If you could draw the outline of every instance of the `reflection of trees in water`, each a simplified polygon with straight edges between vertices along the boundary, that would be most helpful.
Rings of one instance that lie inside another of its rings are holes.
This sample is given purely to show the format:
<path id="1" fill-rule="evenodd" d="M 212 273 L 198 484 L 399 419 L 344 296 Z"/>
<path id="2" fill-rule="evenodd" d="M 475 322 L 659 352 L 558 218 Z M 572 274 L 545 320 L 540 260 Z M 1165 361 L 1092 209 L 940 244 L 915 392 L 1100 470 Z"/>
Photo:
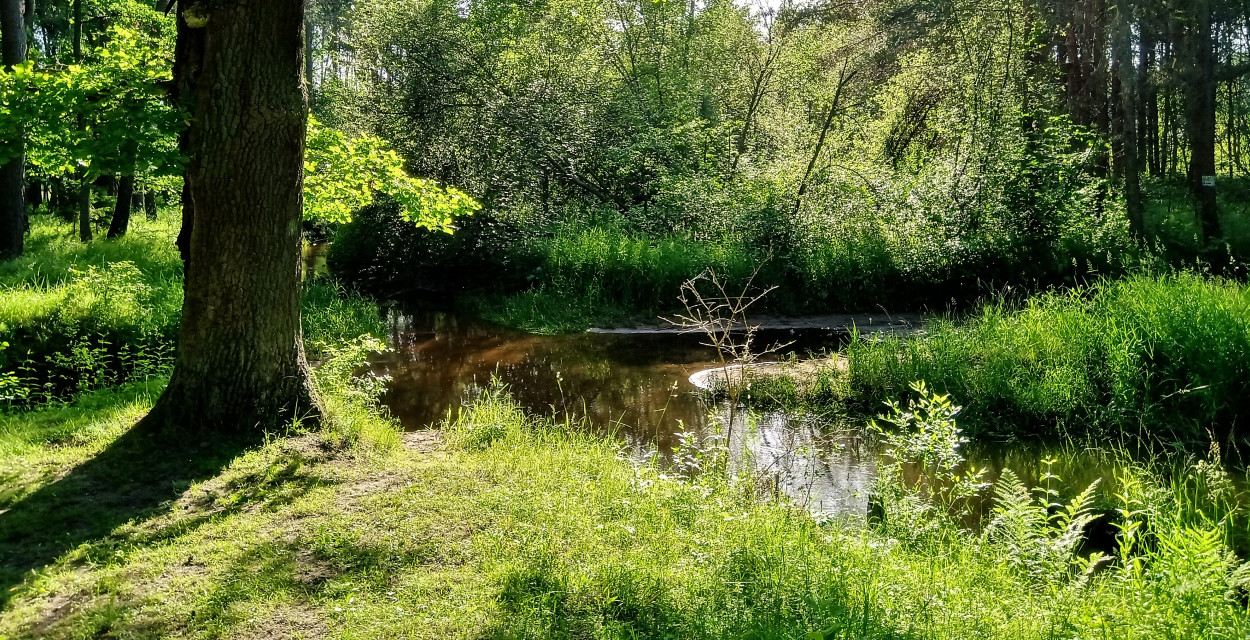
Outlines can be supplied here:
<path id="1" fill-rule="evenodd" d="M 732 471 L 738 473 L 750 471 L 798 504 L 817 514 L 833 517 L 847 516 L 861 518 L 866 514 L 869 496 L 876 478 L 876 457 L 858 428 L 834 428 L 818 420 L 789 416 L 780 412 L 753 414 L 739 410 L 733 413 L 735 422 L 729 447 Z M 727 420 L 731 413 L 727 404 L 719 406 L 721 421 Z"/>
<path id="2" fill-rule="evenodd" d="M 518 402 L 532 414 L 585 419 L 599 432 L 620 438 L 628 449 L 641 457 L 657 451 L 666 458 L 678 442 L 676 434 L 685 430 L 702 437 L 710 436 L 709 409 L 687 381 L 690 373 L 714 366 L 714 355 L 692 336 L 578 334 L 562 336 L 538 336 L 511 331 L 446 314 L 421 316 L 392 315 L 392 351 L 375 357 L 372 371 L 393 377 L 384 401 L 409 430 L 435 424 L 478 394 L 496 375 L 505 382 Z M 745 411 L 736 411 L 731 448 L 735 465 L 751 464 L 760 477 L 772 480 L 780 491 L 818 514 L 863 516 L 875 477 L 876 455 L 860 436 L 860 428 L 835 429 L 812 420 L 790 418 L 777 412 L 749 418 Z M 1039 475 L 1039 460 L 1055 452 L 1014 446 L 984 448 L 967 452 L 972 463 L 989 468 L 987 480 L 994 480 L 1004 466 L 1012 469 L 1028 483 Z M 1061 456 L 1058 471 L 1067 486 L 1082 488 L 1098 477 L 1108 478 L 1107 466 L 1070 452 Z M 724 404 L 712 408 L 726 421 L 730 413 Z M 904 470 L 905 477 L 914 482 L 914 471 Z"/>

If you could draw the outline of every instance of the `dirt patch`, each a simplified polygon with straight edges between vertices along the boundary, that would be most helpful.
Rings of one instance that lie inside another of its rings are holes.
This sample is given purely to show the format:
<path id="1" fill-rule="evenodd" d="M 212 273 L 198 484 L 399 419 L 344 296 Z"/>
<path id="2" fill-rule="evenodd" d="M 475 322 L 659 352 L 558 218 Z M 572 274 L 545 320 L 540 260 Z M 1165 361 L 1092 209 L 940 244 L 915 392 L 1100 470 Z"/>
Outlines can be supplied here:
<path id="1" fill-rule="evenodd" d="M 324 582 L 340 574 L 330 564 L 323 561 L 310 551 L 305 549 L 298 552 L 295 558 L 295 565 L 294 576 L 295 581 L 309 588 L 316 588 Z"/>
<path id="2" fill-rule="evenodd" d="M 299 638 L 308 639 L 329 637 L 330 633 L 328 626 L 315 611 L 303 604 L 296 603 L 280 606 L 264 616 L 247 620 L 232 632 L 232 637 L 242 639 Z"/>
<path id="3" fill-rule="evenodd" d="M 89 593 L 85 591 L 76 591 L 68 594 L 52 594 L 45 602 L 41 608 L 36 622 L 29 629 L 30 637 L 39 638 L 45 635 L 64 619 L 68 617 L 92 599 Z"/>
<path id="4" fill-rule="evenodd" d="M 441 430 L 419 430 L 417 431 L 410 431 L 403 433 L 401 437 L 404 448 L 417 453 L 430 453 L 438 450 L 443 445 L 443 438 Z"/>

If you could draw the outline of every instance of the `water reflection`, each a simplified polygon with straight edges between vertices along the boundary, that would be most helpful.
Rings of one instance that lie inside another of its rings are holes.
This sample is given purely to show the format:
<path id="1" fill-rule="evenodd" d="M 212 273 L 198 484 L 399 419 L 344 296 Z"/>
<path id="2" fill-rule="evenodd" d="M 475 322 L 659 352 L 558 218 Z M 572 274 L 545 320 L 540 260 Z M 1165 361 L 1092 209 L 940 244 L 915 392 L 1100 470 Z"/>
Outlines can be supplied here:
<path id="1" fill-rule="evenodd" d="M 861 430 L 781 413 L 751 414 L 743 410 L 731 411 L 727 402 L 710 407 L 689 380 L 690 374 L 716 365 L 715 353 L 692 334 L 585 334 L 541 336 L 512 331 L 444 312 L 392 313 L 390 319 L 392 350 L 374 357 L 371 371 L 392 378 L 383 401 L 408 430 L 427 428 L 454 414 L 495 377 L 507 384 L 514 398 L 531 414 L 582 419 L 596 432 L 621 439 L 626 448 L 642 458 L 657 452 L 666 459 L 686 432 L 702 438 L 712 435 L 716 424 L 732 424 L 728 446 L 740 471 L 748 464 L 779 491 L 819 514 L 864 516 L 876 474 L 878 455 L 864 440 Z M 983 447 L 968 452 L 973 464 L 988 468 L 987 481 L 995 480 L 1003 467 L 1014 468 L 1029 485 L 1045 471 L 1039 462 L 1045 453 L 1016 447 Z M 788 351 L 802 353 L 840 347 L 846 336 L 825 330 L 796 330 L 758 336 L 761 343 L 791 342 Z M 1106 474 L 1107 467 L 1088 457 L 1065 455 L 1055 472 L 1080 489 Z"/>

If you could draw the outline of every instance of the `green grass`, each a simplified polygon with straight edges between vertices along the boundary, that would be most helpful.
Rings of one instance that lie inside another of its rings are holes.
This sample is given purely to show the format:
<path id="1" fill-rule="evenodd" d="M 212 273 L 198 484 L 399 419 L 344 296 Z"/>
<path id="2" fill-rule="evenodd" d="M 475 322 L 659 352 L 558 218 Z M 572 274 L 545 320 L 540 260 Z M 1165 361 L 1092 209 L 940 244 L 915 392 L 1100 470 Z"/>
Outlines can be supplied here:
<path id="1" fill-rule="evenodd" d="M 168 212 L 156 221 L 136 217 L 128 234 L 119 240 L 100 239 L 81 244 L 70 225 L 48 216 L 34 216 L 25 255 L 0 266 L 0 341 L 8 344 L 0 353 L 0 374 L 8 374 L 0 391 L 9 406 L 26 407 L 45 402 L 67 400 L 85 392 L 162 376 L 171 364 L 181 315 L 182 295 L 182 265 L 174 244 L 178 229 L 176 217 Z M 373 302 L 344 292 L 330 280 L 318 279 L 307 282 L 304 291 L 304 317 L 309 356 L 319 360 L 328 347 L 351 341 L 361 335 L 383 336 L 385 331 Z"/>
<path id="2" fill-rule="evenodd" d="M 712 470 L 694 481 L 620 457 L 614 444 L 585 435 L 572 425 L 528 418 L 496 387 L 446 429 L 446 449 L 417 445 L 353 452 L 317 446 L 317 434 L 274 437 L 245 446 L 203 445 L 183 450 L 193 462 L 161 463 L 170 453 L 125 440 L 125 420 L 142 408 L 143 393 L 99 395 L 58 411 L 60 416 L 100 414 L 99 423 L 83 418 L 53 443 L 0 458 L 7 479 L 0 507 L 4 592 L 0 637 L 81 638 L 89 637 L 730 638 L 1242 638 L 1250 628 L 1236 567 L 1210 510 L 1202 517 L 1185 508 L 1212 493 L 1211 484 L 1192 480 L 1169 486 L 1144 469 L 1124 467 L 1135 483 L 1127 495 L 1151 522 L 1142 544 L 1088 579 L 1065 570 L 1038 573 L 1034 546 L 1050 539 L 1051 525 L 1025 520 L 1016 537 L 963 533 L 943 515 L 892 502 L 887 526 L 866 529 L 853 523 L 818 522 L 802 511 L 757 496 L 750 481 L 736 482 Z M 36 411 L 11 418 L 7 433 L 43 430 L 48 421 Z"/>
<path id="3" fill-rule="evenodd" d="M 1183 274 L 1166 276 L 1139 276 L 1066 292 L 1034 296 L 1021 306 L 998 303 L 986 305 L 962 321 L 935 320 L 922 337 L 858 337 L 845 349 L 850 368 L 844 388 L 820 387 L 828 401 L 844 400 L 874 411 L 881 400 L 906 394 L 909 382 L 921 379 L 965 405 L 964 422 L 972 434 L 1003 437 L 1112 436 L 1165 443 L 1202 443 L 1234 433 L 1238 421 L 1250 414 L 1250 287 L 1226 280 Z"/>

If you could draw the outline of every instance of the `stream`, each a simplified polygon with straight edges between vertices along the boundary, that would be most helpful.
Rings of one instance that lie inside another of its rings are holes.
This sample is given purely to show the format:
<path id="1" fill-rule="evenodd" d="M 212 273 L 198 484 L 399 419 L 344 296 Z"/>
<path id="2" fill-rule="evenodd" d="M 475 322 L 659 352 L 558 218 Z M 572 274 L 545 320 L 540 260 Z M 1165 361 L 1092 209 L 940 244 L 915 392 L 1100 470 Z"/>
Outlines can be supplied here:
<path id="1" fill-rule="evenodd" d="M 878 454 L 865 440 L 860 425 L 830 424 L 813 417 L 776 412 L 731 411 L 727 402 L 711 405 L 689 380 L 690 374 L 717 366 L 715 351 L 703 345 L 701 335 L 665 333 L 588 333 L 546 336 L 510 330 L 454 314 L 434 311 L 402 312 L 389 312 L 391 350 L 373 357 L 371 372 L 390 378 L 382 402 L 408 431 L 435 427 L 498 377 L 525 410 L 536 415 L 573 418 L 599 434 L 619 439 L 623 447 L 641 459 L 656 452 L 667 461 L 685 432 L 704 438 L 733 416 L 731 452 L 750 452 L 733 458 L 734 465 L 751 464 L 795 502 L 818 515 L 864 517 L 876 474 Z M 1039 476 L 1043 453 L 1019 447 L 981 447 L 969 456 L 971 463 L 988 469 L 987 480 L 993 480 L 1003 468 L 1011 468 L 1027 480 Z M 846 333 L 821 329 L 787 329 L 759 332 L 756 344 L 790 343 L 780 355 L 836 350 L 848 339 Z M 1073 464 L 1068 484 L 1083 487 L 1109 472 L 1095 461 Z"/>

